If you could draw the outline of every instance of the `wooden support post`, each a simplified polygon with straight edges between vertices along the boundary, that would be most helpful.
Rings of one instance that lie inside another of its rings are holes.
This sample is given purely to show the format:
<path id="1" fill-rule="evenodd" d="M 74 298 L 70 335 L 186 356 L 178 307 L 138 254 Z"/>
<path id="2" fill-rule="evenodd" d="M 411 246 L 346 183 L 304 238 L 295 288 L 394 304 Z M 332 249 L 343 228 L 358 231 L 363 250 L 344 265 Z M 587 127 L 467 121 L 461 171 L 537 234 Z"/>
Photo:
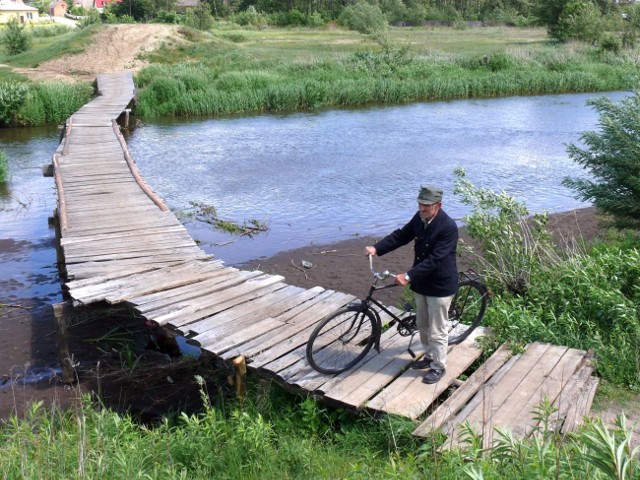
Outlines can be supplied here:
<path id="1" fill-rule="evenodd" d="M 483 413 L 482 432 L 483 442 L 482 449 L 490 449 L 492 445 L 493 426 L 492 421 L 493 410 L 492 405 L 492 395 L 493 385 L 486 384 L 483 389 Z"/>
<path id="2" fill-rule="evenodd" d="M 240 355 L 233 360 L 233 364 L 235 372 L 235 377 L 236 395 L 240 398 L 245 398 L 247 389 L 246 376 L 247 372 L 246 359 L 244 355 Z"/>
<path id="3" fill-rule="evenodd" d="M 41 166 L 43 176 L 46 177 L 53 177 L 54 175 L 53 166 L 50 162 L 49 164 L 45 164 Z"/>
<path id="4" fill-rule="evenodd" d="M 65 316 L 68 311 L 73 308 L 72 304 L 69 300 L 65 302 L 57 303 L 53 305 L 54 313 L 56 324 L 56 328 L 58 347 L 59 358 L 62 366 L 62 376 L 63 382 L 69 384 L 74 382 L 76 378 L 71 357 L 69 352 L 67 332 L 67 324 Z"/>
<path id="5" fill-rule="evenodd" d="M 125 123 L 124 128 L 127 129 L 129 128 L 129 120 L 131 109 L 129 108 L 127 108 L 123 111 L 125 111 Z"/>

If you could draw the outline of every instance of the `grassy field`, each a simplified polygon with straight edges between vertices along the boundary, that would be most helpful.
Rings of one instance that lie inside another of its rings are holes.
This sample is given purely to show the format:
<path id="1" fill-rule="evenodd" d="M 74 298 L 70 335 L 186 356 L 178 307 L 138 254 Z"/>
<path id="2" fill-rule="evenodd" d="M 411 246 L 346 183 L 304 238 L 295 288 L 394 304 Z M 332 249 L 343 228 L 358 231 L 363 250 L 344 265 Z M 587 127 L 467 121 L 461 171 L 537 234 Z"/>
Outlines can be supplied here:
<path id="1" fill-rule="evenodd" d="M 147 56 L 153 65 L 140 72 L 135 79 L 140 91 L 139 115 L 144 117 L 165 116 L 198 116 L 273 111 L 289 111 L 362 105 L 376 103 L 397 103 L 435 100 L 628 89 L 634 85 L 638 69 L 633 51 L 617 55 L 583 44 L 562 45 L 549 41 L 544 30 L 507 28 L 503 27 L 458 29 L 448 28 L 398 28 L 373 36 L 336 29 L 309 30 L 297 29 L 250 30 L 220 23 L 210 32 L 203 33 L 182 29 L 183 36 L 192 41 L 162 48 Z"/>

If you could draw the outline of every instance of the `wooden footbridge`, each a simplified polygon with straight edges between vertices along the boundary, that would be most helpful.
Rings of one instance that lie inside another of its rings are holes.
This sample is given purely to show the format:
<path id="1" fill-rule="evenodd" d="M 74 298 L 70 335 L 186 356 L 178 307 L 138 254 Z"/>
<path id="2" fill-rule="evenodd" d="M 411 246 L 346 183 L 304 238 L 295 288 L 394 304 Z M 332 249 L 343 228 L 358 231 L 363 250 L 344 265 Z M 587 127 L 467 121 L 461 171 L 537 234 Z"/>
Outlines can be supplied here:
<path id="1" fill-rule="evenodd" d="M 99 95 L 67 120 L 59 147 L 52 159 L 58 195 L 58 235 L 66 271 L 66 289 L 74 306 L 103 302 L 129 304 L 149 320 L 182 335 L 206 351 L 224 359 L 245 358 L 250 372 L 279 380 L 287 388 L 307 392 L 336 405 L 400 415 L 422 421 L 415 433 L 422 436 L 434 428 L 444 428 L 453 443 L 458 441 L 455 427 L 466 420 L 480 430 L 499 425 L 526 436 L 535 428 L 533 409 L 546 397 L 558 408 L 557 423 L 570 431 L 589 410 L 597 383 L 585 352 L 543 344 L 530 345 L 525 352 L 514 356 L 504 346 L 472 372 L 481 354 L 472 338 L 451 349 L 446 376 L 434 386 L 421 383 L 422 372 L 409 369 L 408 338 L 399 336 L 393 327 L 383 334 L 381 354 L 373 353 L 356 368 L 336 376 L 318 374 L 308 366 L 304 356 L 306 342 L 314 325 L 325 316 L 354 299 L 350 295 L 317 287 L 308 290 L 287 284 L 283 277 L 228 267 L 201 250 L 174 215 L 142 180 L 128 151 L 117 120 L 126 114 L 135 94 L 131 73 L 102 74 L 97 77 Z M 63 308 L 56 307 L 62 341 L 65 327 Z M 70 364 L 69 352 L 64 352 L 63 364 Z"/>

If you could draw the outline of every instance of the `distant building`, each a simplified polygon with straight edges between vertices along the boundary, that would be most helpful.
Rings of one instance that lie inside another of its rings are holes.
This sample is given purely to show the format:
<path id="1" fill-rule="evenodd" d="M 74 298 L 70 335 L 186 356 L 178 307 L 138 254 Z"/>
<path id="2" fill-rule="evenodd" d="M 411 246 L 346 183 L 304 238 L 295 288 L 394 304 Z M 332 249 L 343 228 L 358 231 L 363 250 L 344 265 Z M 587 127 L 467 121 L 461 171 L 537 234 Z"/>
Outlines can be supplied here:
<path id="1" fill-rule="evenodd" d="M 195 8 L 199 2 L 199 0 L 177 0 L 176 5 L 176 11 L 180 12 L 184 12 L 187 10 Z"/>
<path id="2" fill-rule="evenodd" d="M 68 7 L 66 2 L 63 0 L 57 0 L 49 4 L 49 15 L 52 17 L 63 17 L 67 11 Z"/>
<path id="3" fill-rule="evenodd" d="M 25 23 L 38 22 L 39 18 L 38 9 L 24 4 L 23 0 L 0 0 L 0 23 L 6 23 L 13 17 L 18 17 L 20 23 Z"/>

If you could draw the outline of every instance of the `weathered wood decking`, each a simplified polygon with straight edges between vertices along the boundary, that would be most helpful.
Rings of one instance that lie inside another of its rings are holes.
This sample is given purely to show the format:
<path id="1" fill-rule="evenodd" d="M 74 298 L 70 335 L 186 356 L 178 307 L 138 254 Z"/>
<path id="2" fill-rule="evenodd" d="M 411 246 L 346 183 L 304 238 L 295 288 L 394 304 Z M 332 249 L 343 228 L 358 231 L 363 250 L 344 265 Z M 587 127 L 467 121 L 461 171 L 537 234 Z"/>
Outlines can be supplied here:
<path id="1" fill-rule="evenodd" d="M 421 383 L 421 372 L 406 368 L 412 360 L 407 351 L 408 340 L 392 328 L 383 334 L 381 354 L 373 352 L 357 368 L 336 376 L 322 375 L 311 369 L 304 358 L 305 344 L 315 323 L 353 299 L 350 295 L 317 287 L 307 290 L 287 284 L 283 277 L 228 267 L 201 250 L 177 219 L 142 180 L 128 151 L 116 120 L 135 96 L 130 73 L 98 75 L 99 96 L 68 119 L 64 138 L 53 158 L 59 202 L 60 243 L 64 256 L 67 279 L 65 286 L 75 305 L 101 302 L 130 304 L 147 319 L 182 334 L 204 350 L 224 359 L 246 356 L 250 370 L 275 379 L 290 388 L 310 392 L 328 402 L 419 419 L 439 404 L 457 381 L 481 355 L 472 338 L 462 344 L 451 348 L 446 376 L 434 386 Z M 523 355 L 513 356 L 503 348 L 470 376 L 414 433 L 422 436 L 432 428 L 444 428 L 456 442 L 455 426 L 466 419 L 484 429 L 489 424 L 509 427 L 522 434 L 529 434 L 534 425 L 531 410 L 546 396 L 560 407 L 560 420 L 570 415 L 566 407 L 579 403 L 565 400 L 581 397 L 583 408 L 570 414 L 577 418 L 588 411 L 595 387 L 585 352 L 546 345 L 532 345 Z"/>

